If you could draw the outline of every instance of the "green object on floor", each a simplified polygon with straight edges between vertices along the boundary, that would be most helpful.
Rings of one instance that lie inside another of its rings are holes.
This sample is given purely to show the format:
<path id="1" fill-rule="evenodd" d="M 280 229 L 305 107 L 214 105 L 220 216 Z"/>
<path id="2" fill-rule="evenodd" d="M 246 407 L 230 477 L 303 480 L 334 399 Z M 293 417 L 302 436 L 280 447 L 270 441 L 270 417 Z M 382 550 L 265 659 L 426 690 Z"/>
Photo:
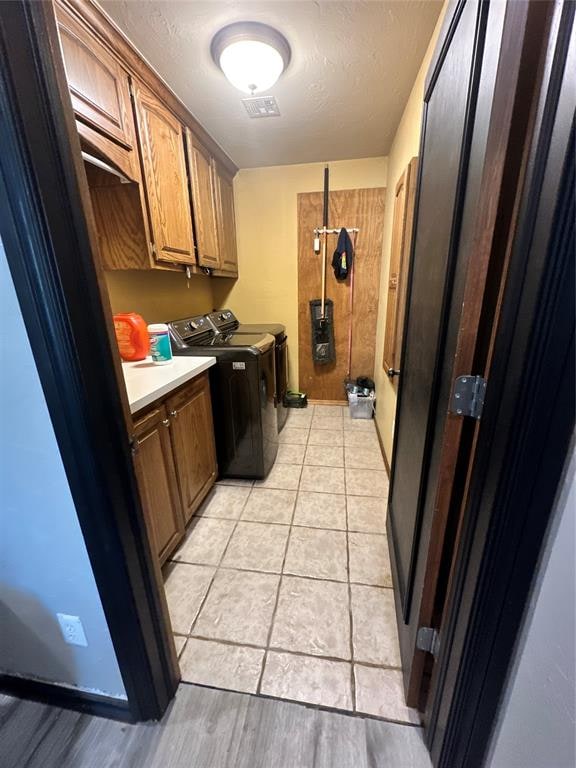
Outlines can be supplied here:
<path id="1" fill-rule="evenodd" d="M 307 400 L 307 396 L 305 393 L 288 391 L 284 397 L 284 406 L 288 408 L 306 408 L 308 403 Z"/>

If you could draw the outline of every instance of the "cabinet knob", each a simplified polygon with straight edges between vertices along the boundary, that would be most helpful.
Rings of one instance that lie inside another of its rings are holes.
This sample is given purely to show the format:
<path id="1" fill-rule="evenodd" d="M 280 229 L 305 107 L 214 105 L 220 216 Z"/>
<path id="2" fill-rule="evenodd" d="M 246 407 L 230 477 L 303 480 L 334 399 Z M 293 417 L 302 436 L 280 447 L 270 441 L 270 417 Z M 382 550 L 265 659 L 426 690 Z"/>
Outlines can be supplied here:
<path id="1" fill-rule="evenodd" d="M 169 417 L 176 418 L 178 416 L 178 412 L 175 410 L 171 410 L 169 414 L 171 416 Z"/>
<path id="2" fill-rule="evenodd" d="M 170 420 L 166 418 L 162 420 L 162 424 L 166 427 L 169 427 L 170 425 Z"/>

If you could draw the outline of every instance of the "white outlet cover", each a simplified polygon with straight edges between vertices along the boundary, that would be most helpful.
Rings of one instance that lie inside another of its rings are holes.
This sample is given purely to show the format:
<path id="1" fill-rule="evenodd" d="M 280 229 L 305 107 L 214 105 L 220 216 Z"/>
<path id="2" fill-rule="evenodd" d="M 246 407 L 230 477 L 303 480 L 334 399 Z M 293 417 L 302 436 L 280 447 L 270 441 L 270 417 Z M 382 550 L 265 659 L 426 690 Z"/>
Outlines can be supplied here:
<path id="1" fill-rule="evenodd" d="M 81 620 L 78 616 L 57 613 L 56 615 L 61 629 L 62 634 L 66 643 L 78 646 L 87 647 L 88 644 Z"/>

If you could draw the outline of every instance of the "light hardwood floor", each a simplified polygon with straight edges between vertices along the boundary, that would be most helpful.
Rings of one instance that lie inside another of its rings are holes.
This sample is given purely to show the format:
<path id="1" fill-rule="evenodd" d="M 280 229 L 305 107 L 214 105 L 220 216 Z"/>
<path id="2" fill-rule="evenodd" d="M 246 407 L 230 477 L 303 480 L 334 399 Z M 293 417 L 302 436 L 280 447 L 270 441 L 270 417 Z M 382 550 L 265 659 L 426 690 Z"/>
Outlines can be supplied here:
<path id="1" fill-rule="evenodd" d="M 430 768 L 431 764 L 418 727 L 323 711 L 304 705 L 184 684 L 161 722 L 128 725 L 0 695 L 0 767 L 5 768 Z"/>

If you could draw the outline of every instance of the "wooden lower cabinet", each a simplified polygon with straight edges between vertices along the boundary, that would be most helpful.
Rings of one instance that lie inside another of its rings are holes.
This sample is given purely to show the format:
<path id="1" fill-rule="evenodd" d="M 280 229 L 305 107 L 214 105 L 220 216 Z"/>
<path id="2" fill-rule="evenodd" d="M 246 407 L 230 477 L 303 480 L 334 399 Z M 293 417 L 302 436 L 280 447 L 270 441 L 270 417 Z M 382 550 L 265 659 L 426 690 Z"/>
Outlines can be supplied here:
<path id="1" fill-rule="evenodd" d="M 211 402 L 208 374 L 204 372 L 176 394 L 168 398 L 166 402 L 171 421 L 171 434 L 180 492 L 180 496 L 185 522 L 188 523 L 208 491 L 215 481 L 217 470 Z"/>
<path id="2" fill-rule="evenodd" d="M 134 465 L 139 486 L 141 499 L 152 544 L 161 562 L 164 562 L 183 537 L 184 531 L 184 520 L 176 476 L 173 452 L 170 434 L 170 421 L 164 405 L 159 405 L 134 424 L 135 440 Z"/>
<path id="3" fill-rule="evenodd" d="M 215 482 L 217 469 L 209 381 L 208 374 L 204 373 L 182 387 L 173 395 L 156 404 L 142 416 L 136 415 L 134 426 L 135 444 L 134 461 L 141 499 L 153 547 L 162 565 L 183 539 L 185 527 Z"/>

